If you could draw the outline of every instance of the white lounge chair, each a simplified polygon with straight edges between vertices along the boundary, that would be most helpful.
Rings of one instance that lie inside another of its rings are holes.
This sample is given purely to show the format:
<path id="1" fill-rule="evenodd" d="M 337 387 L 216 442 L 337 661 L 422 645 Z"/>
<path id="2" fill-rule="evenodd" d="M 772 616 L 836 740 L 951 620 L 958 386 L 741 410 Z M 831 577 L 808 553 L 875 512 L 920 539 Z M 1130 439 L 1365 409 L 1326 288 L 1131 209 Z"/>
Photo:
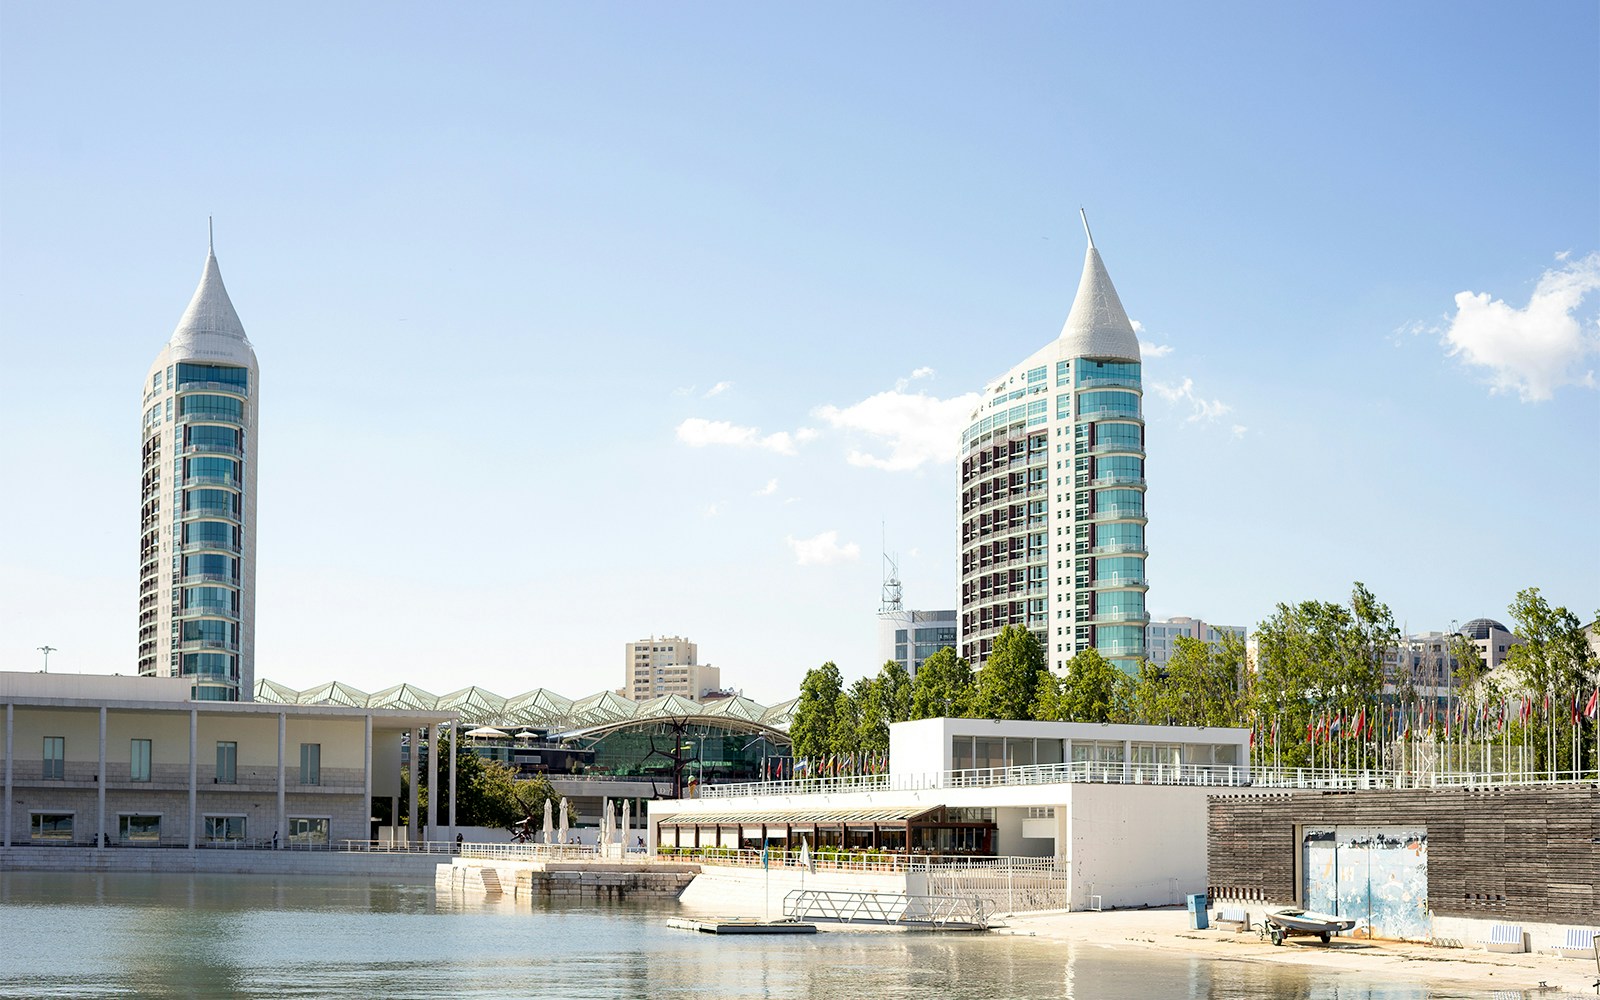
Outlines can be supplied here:
<path id="1" fill-rule="evenodd" d="M 1493 925 L 1491 929 L 1489 938 L 1482 943 L 1488 951 L 1507 953 L 1525 953 L 1527 949 L 1525 936 L 1521 925 Z"/>
<path id="2" fill-rule="evenodd" d="M 1569 928 L 1566 933 L 1565 942 L 1554 949 L 1559 956 L 1572 958 L 1587 959 L 1595 956 L 1595 941 L 1597 933 L 1597 929 Z"/>

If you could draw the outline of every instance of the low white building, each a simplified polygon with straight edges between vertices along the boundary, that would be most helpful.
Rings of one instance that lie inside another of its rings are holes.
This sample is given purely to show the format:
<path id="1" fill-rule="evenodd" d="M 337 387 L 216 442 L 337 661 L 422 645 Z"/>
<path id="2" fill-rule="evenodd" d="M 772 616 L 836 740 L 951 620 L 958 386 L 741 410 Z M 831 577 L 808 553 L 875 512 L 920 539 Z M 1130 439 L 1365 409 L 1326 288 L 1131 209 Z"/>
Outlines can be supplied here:
<path id="1" fill-rule="evenodd" d="M 1220 788 L 1246 786 L 1250 781 L 1248 729 L 956 719 L 931 719 L 892 725 L 889 774 L 711 787 L 696 799 L 651 802 L 648 814 L 652 844 L 682 854 L 773 845 L 797 851 L 804 840 L 812 851 L 882 858 L 973 861 L 986 857 L 1045 860 L 1065 883 L 1061 902 L 1074 908 L 1172 904 L 1206 889 L 1207 795 Z"/>

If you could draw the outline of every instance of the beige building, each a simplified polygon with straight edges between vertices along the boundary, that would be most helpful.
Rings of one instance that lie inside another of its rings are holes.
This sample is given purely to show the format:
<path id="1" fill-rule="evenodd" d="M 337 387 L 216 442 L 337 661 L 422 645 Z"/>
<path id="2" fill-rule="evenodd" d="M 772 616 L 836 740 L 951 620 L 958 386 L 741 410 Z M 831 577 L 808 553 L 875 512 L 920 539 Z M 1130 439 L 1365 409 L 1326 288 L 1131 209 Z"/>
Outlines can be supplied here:
<path id="1" fill-rule="evenodd" d="M 621 692 L 632 701 L 645 701 L 669 695 L 675 695 L 699 702 L 705 695 L 720 691 L 720 669 L 707 664 L 699 664 L 697 645 L 681 636 L 661 636 L 625 643 L 625 681 Z"/>
<path id="2" fill-rule="evenodd" d="M 423 730 L 453 722 L 458 713 L 191 700 L 192 678 L 0 673 L 0 703 L 3 707 L 4 803 L 0 845 L 72 845 L 98 847 L 330 847 L 341 841 L 369 841 L 374 797 L 389 798 L 393 815 L 398 815 L 403 741 L 418 742 Z M 442 827 L 433 839 L 452 836 Z"/>

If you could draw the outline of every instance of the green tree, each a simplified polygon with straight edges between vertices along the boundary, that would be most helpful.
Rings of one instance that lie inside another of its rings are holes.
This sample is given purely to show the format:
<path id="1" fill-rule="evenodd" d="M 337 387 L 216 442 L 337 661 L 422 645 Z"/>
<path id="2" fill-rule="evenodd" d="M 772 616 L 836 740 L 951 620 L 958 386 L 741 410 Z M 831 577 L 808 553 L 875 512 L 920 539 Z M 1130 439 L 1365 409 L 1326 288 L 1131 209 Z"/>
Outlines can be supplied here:
<path id="1" fill-rule="evenodd" d="M 840 696 L 843 692 L 843 681 L 839 669 L 831 660 L 821 666 L 808 671 L 802 682 L 800 695 L 790 727 L 790 733 L 794 755 L 799 757 L 818 758 L 830 752 L 835 717 Z"/>
<path id="2" fill-rule="evenodd" d="M 961 717 L 969 714 L 973 687 L 973 675 L 969 664 L 950 647 L 945 647 L 926 659 L 918 671 L 913 685 L 910 712 L 910 719 Z"/>
<path id="3" fill-rule="evenodd" d="M 863 710 L 870 695 L 872 680 L 864 677 L 856 680 L 846 691 L 842 691 L 836 698 L 834 715 L 829 733 L 828 752 L 842 756 L 854 754 L 861 749 L 860 744 Z"/>
<path id="4" fill-rule="evenodd" d="M 544 801 L 549 800 L 559 806 L 560 797 L 546 778 L 518 779 L 515 769 L 510 765 L 481 757 L 470 747 L 462 746 L 456 757 L 457 809 L 456 826 L 478 826 L 509 829 L 513 823 L 525 817 L 525 807 L 537 810 L 541 818 Z M 450 736 L 439 735 L 429 750 L 437 754 L 439 762 L 438 796 L 432 794 L 426 769 L 421 771 L 418 792 L 419 808 L 438 825 L 448 820 Z M 401 798 L 403 812 L 408 806 L 410 774 L 403 771 Z M 576 816 L 569 803 L 569 820 Z"/>
<path id="5" fill-rule="evenodd" d="M 887 661 L 876 677 L 872 679 L 861 699 L 856 744 L 861 751 L 876 755 L 887 754 L 889 747 L 889 725 L 909 719 L 911 703 L 911 679 L 899 661 Z"/>
<path id="6" fill-rule="evenodd" d="M 1550 702 L 1551 711 L 1536 714 L 1534 731 L 1544 738 L 1534 741 L 1537 768 L 1571 767 L 1572 726 L 1557 724 L 1567 713 L 1567 707 L 1593 679 L 1596 669 L 1596 659 L 1579 618 L 1563 606 L 1552 607 L 1536 587 L 1519 591 L 1509 609 L 1516 635 L 1525 640 L 1507 650 L 1506 666 L 1536 703 Z"/>
<path id="7" fill-rule="evenodd" d="M 1145 720 L 1151 722 L 1164 721 L 1168 724 L 1194 726 L 1235 726 L 1244 724 L 1246 714 L 1243 703 L 1244 639 L 1226 632 L 1218 643 L 1209 643 L 1190 636 L 1177 637 L 1162 678 L 1158 714 Z"/>
<path id="8" fill-rule="evenodd" d="M 1039 678 L 1045 670 L 1045 655 L 1036 637 L 1021 626 L 1006 626 L 996 638 L 988 659 L 983 668 L 978 672 L 973 707 L 975 717 L 990 719 L 1031 719 Z"/>
<path id="9" fill-rule="evenodd" d="M 1094 722 L 1119 721 L 1127 710 L 1125 689 L 1131 689 L 1128 678 L 1092 647 L 1079 652 L 1068 662 L 1065 676 L 1060 682 L 1054 718 L 1067 721 Z"/>

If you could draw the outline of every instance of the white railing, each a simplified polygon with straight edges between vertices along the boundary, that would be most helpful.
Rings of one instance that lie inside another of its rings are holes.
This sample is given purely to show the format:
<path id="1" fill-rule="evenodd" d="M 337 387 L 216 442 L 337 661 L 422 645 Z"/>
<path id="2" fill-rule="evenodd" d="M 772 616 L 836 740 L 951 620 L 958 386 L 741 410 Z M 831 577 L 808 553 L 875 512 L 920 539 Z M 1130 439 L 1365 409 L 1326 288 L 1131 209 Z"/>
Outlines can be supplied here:
<path id="1" fill-rule="evenodd" d="M 595 860 L 600 856 L 596 847 L 582 844 L 496 843 L 471 843 L 462 845 L 459 854 L 464 858 L 518 861 L 582 861 Z"/>
<path id="2" fill-rule="evenodd" d="M 705 799 L 804 794 L 830 794 L 850 792 L 1037 785 L 1067 783 L 1098 783 L 1342 790 L 1432 787 L 1486 787 L 1596 782 L 1595 771 L 1496 771 L 1354 770 L 1323 768 L 1252 768 L 1228 765 L 1169 764 L 1109 761 L 1078 761 L 1069 763 L 876 775 L 849 775 L 702 786 L 697 797 Z"/>
<path id="3" fill-rule="evenodd" d="M 1121 762 L 1079 761 L 1067 763 L 882 775 L 836 776 L 709 786 L 700 790 L 699 798 L 726 798 L 772 795 L 1032 785 L 1066 783 L 1177 784 L 1234 787 L 1252 784 L 1249 768 L 1225 765 L 1186 765 Z"/>

